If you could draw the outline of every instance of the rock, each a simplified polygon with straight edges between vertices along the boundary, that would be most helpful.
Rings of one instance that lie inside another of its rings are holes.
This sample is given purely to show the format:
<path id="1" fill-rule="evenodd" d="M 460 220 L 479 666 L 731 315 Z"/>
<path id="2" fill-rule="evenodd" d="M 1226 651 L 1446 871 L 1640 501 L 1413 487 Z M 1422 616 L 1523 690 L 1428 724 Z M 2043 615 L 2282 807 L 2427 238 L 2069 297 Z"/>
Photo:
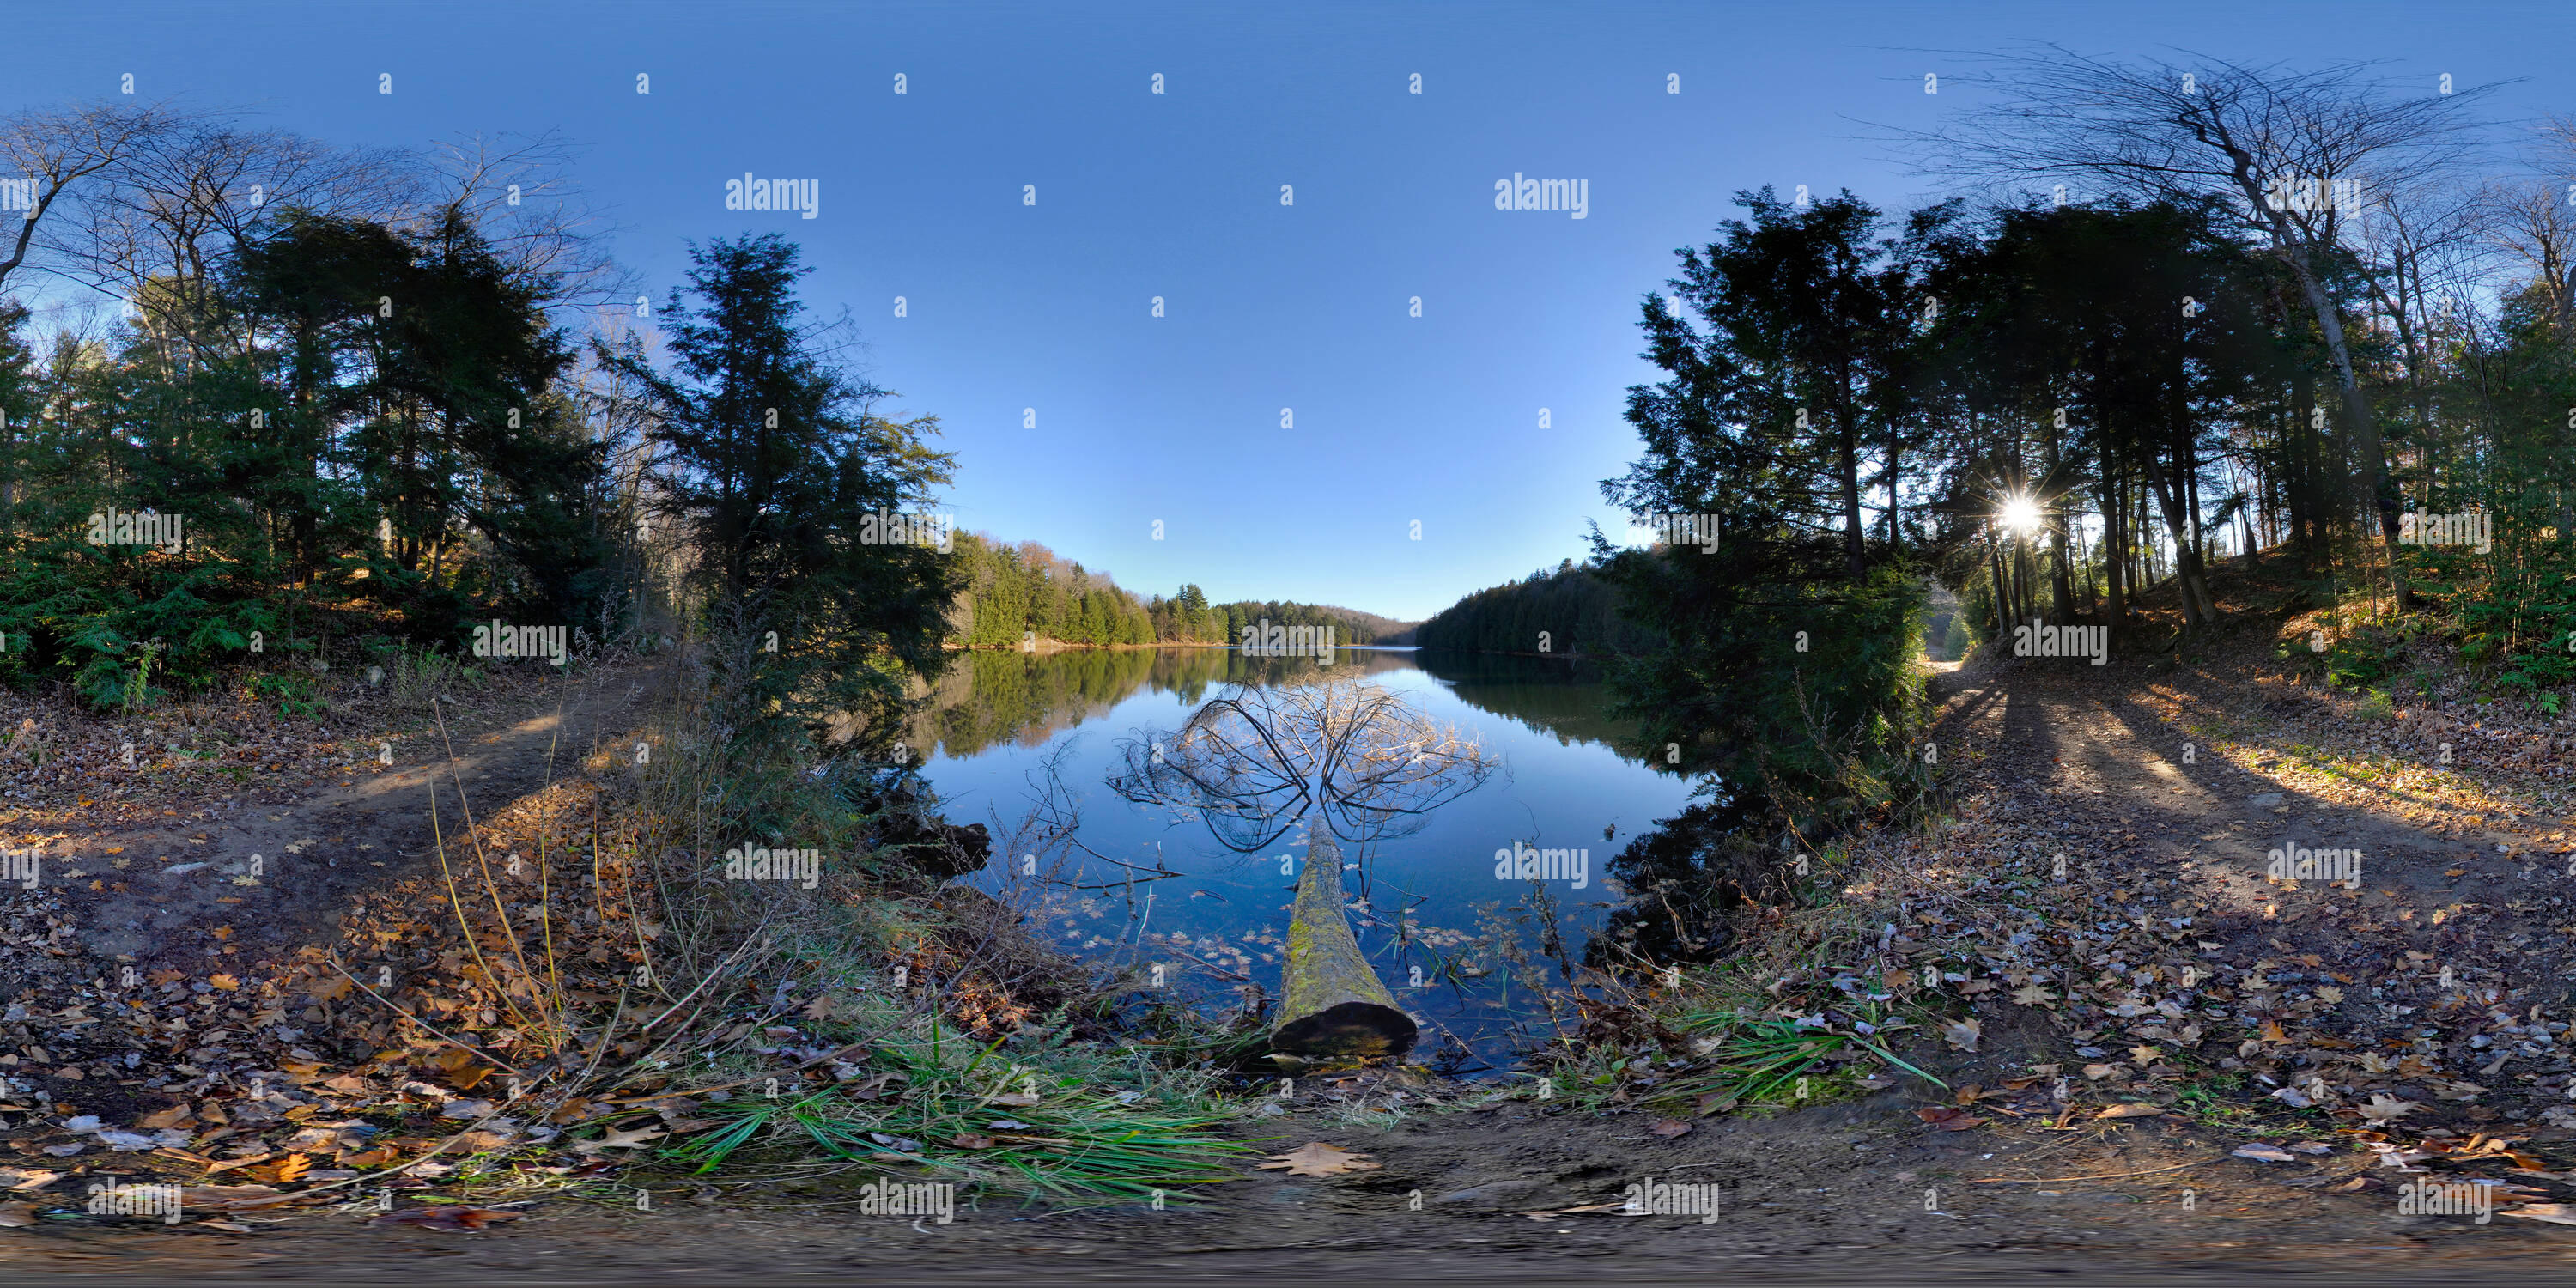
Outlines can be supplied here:
<path id="1" fill-rule="evenodd" d="M 989 859 L 992 841 L 986 824 L 953 825 L 938 819 L 908 812 L 895 812 L 880 817 L 877 824 L 877 844 L 898 854 L 904 861 L 928 875 L 946 880 L 979 871 Z"/>

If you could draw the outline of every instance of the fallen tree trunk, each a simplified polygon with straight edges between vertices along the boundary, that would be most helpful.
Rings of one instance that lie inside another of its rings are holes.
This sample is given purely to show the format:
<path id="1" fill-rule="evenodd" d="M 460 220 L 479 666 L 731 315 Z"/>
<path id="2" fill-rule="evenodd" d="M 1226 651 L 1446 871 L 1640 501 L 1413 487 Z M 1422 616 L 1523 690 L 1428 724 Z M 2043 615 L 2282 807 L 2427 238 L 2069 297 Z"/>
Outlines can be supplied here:
<path id="1" fill-rule="evenodd" d="M 1351 928 L 1343 902 L 1341 852 L 1328 824 L 1312 820 L 1304 870 L 1297 891 L 1288 938 L 1280 1020 L 1271 1037 L 1274 1051 L 1306 1057 L 1382 1057 L 1402 1054 L 1416 1042 L 1417 1028 L 1364 958 Z"/>

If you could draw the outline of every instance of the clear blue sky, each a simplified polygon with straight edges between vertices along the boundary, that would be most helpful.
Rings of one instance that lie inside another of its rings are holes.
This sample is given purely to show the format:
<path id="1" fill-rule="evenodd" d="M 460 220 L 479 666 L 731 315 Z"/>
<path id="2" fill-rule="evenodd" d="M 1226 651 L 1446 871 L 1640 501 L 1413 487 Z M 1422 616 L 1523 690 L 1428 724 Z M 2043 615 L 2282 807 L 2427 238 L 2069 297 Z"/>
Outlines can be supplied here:
<path id="1" fill-rule="evenodd" d="M 1586 519 L 1618 529 L 1597 488 L 1638 450 L 1621 414 L 1626 386 L 1651 378 L 1635 326 L 1639 298 L 1669 276 L 1674 247 L 1706 241 L 1739 188 L 1848 187 L 1889 209 L 1924 197 L 1863 123 L 1923 124 L 1968 102 L 1964 85 L 1925 95 L 1922 74 L 1968 69 L 1952 54 L 2036 38 L 2108 55 L 2197 51 L 2245 60 L 2387 58 L 2391 73 L 2472 84 L 2523 77 L 2495 105 L 2505 114 L 2573 112 L 2566 5 L 2283 4 L 1087 5 L 332 3 L 20 6 L 0 19 L 1 106 L 107 94 L 131 71 L 141 95 L 260 104 L 271 122 L 341 143 L 418 145 L 462 131 L 562 131 L 588 147 L 577 176 L 623 226 L 615 247 L 660 300 L 681 271 L 684 240 L 774 229 L 806 245 L 811 302 L 860 324 L 872 377 L 903 395 L 895 411 L 938 414 L 962 469 L 947 506 L 965 527 L 1041 541 L 1145 594 L 1196 580 L 1215 598 L 1294 598 L 1419 618 L 1470 591 L 1579 553 Z M 820 181 L 820 217 L 725 211 L 722 183 L 743 173 Z M 1514 174 L 1588 181 L 1588 215 L 1494 209 L 1494 181 Z"/>

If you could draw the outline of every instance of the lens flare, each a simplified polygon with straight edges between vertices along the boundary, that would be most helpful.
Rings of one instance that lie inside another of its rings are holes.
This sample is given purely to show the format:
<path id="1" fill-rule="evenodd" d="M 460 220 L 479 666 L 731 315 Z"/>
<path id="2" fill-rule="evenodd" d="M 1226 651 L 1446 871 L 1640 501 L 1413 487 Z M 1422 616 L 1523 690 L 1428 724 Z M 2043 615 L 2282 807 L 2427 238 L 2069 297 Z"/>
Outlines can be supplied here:
<path id="1" fill-rule="evenodd" d="M 1999 520 L 2004 527 L 2013 531 L 2025 534 L 2037 531 L 2043 525 L 2043 517 L 2038 503 L 2030 497 L 2021 496 L 2006 499 L 1999 510 Z"/>

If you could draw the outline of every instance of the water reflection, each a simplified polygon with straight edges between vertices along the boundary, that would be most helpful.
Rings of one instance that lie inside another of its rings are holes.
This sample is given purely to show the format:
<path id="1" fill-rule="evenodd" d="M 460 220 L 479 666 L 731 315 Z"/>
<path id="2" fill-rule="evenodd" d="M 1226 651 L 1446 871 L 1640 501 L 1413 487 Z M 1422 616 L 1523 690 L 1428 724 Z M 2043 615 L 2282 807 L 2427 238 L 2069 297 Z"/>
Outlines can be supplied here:
<path id="1" fill-rule="evenodd" d="M 1171 729 L 1230 682 L 1274 683 L 1319 669 L 1313 658 L 1258 658 L 1215 647 L 1033 653 L 983 652 L 960 658 L 912 729 L 915 744 L 936 749 L 925 772 L 955 822 L 991 821 L 996 837 L 1015 837 L 977 882 L 1025 909 L 1059 947 L 1147 971 L 1161 964 L 1168 985 L 1213 1008 L 1240 1007 L 1257 993 L 1275 997 L 1299 850 L 1284 843 L 1261 855 L 1231 854 L 1201 824 L 1123 802 L 1102 785 L 1118 740 L 1143 729 Z M 1506 1063 L 1509 1045 L 1560 1019 L 1536 988 L 1581 978 L 1588 945 L 1624 894 L 1610 860 L 1634 835 L 1683 809 L 1690 783 L 1651 768 L 1622 725 L 1602 713 L 1607 697 L 1597 671 L 1560 660 L 1362 648 L 1339 650 L 1329 669 L 1363 674 L 1477 738 L 1502 760 L 1502 771 L 1479 791 L 1443 806 L 1419 834 L 1346 853 L 1354 930 L 1400 1003 L 1425 1021 L 1425 1050 L 1446 1044 L 1466 1062 Z M 1523 846 L 1557 858 L 1513 866 Z"/>

